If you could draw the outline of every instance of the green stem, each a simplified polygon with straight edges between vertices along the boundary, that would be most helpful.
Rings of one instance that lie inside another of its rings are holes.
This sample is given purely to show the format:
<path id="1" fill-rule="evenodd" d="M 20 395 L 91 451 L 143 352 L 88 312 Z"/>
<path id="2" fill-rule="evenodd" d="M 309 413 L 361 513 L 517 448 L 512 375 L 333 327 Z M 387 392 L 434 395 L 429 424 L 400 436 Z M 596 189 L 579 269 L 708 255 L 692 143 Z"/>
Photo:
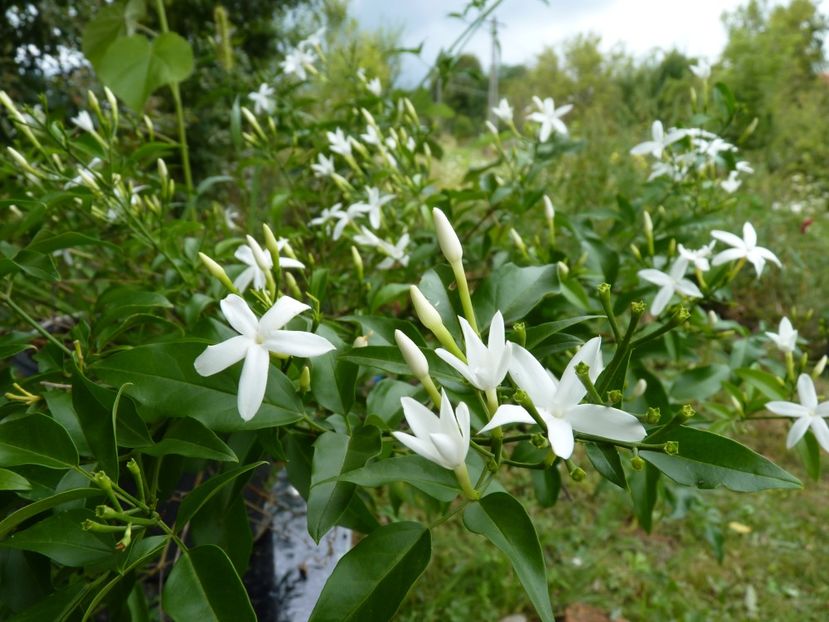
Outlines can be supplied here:
<path id="1" fill-rule="evenodd" d="M 72 358 L 73 352 L 52 335 L 13 301 L 9 295 L 5 294 L 0 294 L 0 296 L 12 310 L 44 337 L 58 347 L 66 354 Z"/>
<path id="2" fill-rule="evenodd" d="M 474 310 L 472 303 L 466 275 L 461 260 L 452 264 L 452 267 L 457 285 L 460 298 L 466 318 L 472 328 L 476 334 L 480 334 L 477 323 Z"/>

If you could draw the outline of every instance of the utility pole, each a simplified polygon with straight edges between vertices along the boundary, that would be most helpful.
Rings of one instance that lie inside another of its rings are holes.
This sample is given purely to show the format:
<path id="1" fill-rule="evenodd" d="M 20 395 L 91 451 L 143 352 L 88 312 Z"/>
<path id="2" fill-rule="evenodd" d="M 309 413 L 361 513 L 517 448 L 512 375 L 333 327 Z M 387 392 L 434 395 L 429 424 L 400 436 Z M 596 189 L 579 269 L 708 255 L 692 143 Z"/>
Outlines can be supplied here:
<path id="1" fill-rule="evenodd" d="M 491 61 L 489 74 L 487 119 L 492 123 L 496 123 L 496 118 L 492 111 L 498 104 L 499 95 L 498 86 L 498 77 L 500 65 L 500 45 L 498 41 L 498 35 L 497 31 L 498 23 L 494 16 L 490 19 L 491 29 Z"/>

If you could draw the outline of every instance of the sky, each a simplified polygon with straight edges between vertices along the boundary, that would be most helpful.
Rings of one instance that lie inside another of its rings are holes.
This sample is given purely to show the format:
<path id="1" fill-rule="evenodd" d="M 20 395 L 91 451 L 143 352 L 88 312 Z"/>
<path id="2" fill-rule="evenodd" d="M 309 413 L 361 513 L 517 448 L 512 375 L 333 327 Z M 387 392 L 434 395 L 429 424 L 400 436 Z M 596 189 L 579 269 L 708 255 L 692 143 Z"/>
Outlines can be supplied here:
<path id="1" fill-rule="evenodd" d="M 744 4 L 747 0 L 550 0 L 546 4 L 540 0 L 505 0 L 495 13 L 500 24 L 501 59 L 504 64 L 530 63 L 545 46 L 559 44 L 577 34 L 591 32 L 601 36 L 602 48 L 606 50 L 621 43 L 627 51 L 638 57 L 644 56 L 656 48 L 669 49 L 674 47 L 689 56 L 715 60 L 726 44 L 726 34 L 720 15 Z M 447 18 L 448 13 L 461 10 L 466 3 L 461 0 L 351 0 L 350 10 L 364 29 L 402 28 L 402 42 L 405 47 L 415 47 L 423 42 L 422 60 L 411 57 L 404 58 L 401 86 L 412 86 L 422 78 L 439 50 L 452 44 L 465 26 L 460 20 Z M 489 26 L 479 30 L 466 46 L 465 51 L 473 53 L 488 67 L 491 53 Z M 829 0 L 822 0 L 824 11 Z"/>

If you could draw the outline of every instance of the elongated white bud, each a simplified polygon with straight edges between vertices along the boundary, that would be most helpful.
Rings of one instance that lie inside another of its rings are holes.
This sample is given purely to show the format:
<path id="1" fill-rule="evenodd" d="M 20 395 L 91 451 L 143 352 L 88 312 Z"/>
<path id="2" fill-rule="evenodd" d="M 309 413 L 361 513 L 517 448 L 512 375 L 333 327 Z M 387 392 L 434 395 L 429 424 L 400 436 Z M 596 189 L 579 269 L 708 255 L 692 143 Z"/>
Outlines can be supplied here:
<path id="1" fill-rule="evenodd" d="M 635 399 L 643 395 L 647 388 L 647 382 L 644 378 L 640 378 L 635 384 L 631 394 L 631 397 Z"/>
<path id="2" fill-rule="evenodd" d="M 410 294 L 415 311 L 422 324 L 430 330 L 434 331 L 437 328 L 443 326 L 442 318 L 438 312 L 415 285 L 410 287 Z"/>
<path id="3" fill-rule="evenodd" d="M 823 372 L 827 364 L 827 355 L 823 355 L 816 364 L 813 370 L 812 374 L 813 378 L 819 377 Z"/>
<path id="4" fill-rule="evenodd" d="M 433 208 L 433 215 L 438 241 L 442 252 L 449 263 L 454 264 L 462 261 L 463 250 L 459 239 L 454 229 L 443 211 L 438 208 Z"/>
<path id="5" fill-rule="evenodd" d="M 408 366 L 416 378 L 421 379 L 429 374 L 429 368 L 427 360 L 422 352 L 418 347 L 406 334 L 399 330 L 395 330 L 395 340 Z"/>
<path id="6" fill-rule="evenodd" d="M 653 223 L 649 212 L 645 211 L 643 212 L 644 226 L 644 230 L 646 235 L 648 239 L 652 239 L 653 233 Z"/>
<path id="7" fill-rule="evenodd" d="M 549 223 L 553 221 L 555 217 L 555 210 L 552 202 L 549 196 L 545 195 L 543 197 L 545 218 Z"/>
<path id="8" fill-rule="evenodd" d="M 254 258 L 259 268 L 267 273 L 270 271 L 272 262 L 268 261 L 264 251 L 255 239 L 251 235 L 247 235 L 246 238 L 248 245 L 251 249 Z"/>

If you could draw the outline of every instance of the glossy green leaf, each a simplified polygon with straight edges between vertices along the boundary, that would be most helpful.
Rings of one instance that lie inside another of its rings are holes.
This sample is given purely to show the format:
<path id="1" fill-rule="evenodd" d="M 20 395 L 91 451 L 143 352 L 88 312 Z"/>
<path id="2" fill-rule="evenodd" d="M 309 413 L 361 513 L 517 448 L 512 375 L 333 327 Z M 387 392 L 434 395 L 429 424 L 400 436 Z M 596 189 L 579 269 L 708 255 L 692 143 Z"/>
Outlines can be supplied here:
<path id="1" fill-rule="evenodd" d="M 479 502 L 469 505 L 464 512 L 463 520 L 466 527 L 471 531 L 487 538 L 507 556 L 526 591 L 542 622 L 555 622 L 547 584 L 545 564 L 543 554 L 534 525 L 521 504 L 508 493 L 496 492 L 483 497 Z"/>
<path id="2" fill-rule="evenodd" d="M 225 486 L 234 481 L 239 477 L 267 463 L 266 460 L 254 463 L 236 466 L 212 477 L 188 493 L 183 499 L 176 517 L 176 529 L 180 529 L 216 494 Z"/>
<path id="3" fill-rule="evenodd" d="M 210 544 L 215 545 L 225 551 L 238 574 L 243 576 L 249 564 L 253 545 L 253 534 L 251 530 L 251 520 L 245 507 L 248 502 L 242 494 L 232 494 L 228 503 L 225 494 L 214 496 L 203 509 L 190 520 L 189 531 L 193 544 L 198 546 Z M 228 487 L 225 492 L 233 493 Z"/>
<path id="4" fill-rule="evenodd" d="M 32 414 L 4 423 L 0 423 L 0 466 L 13 466 L 31 464 L 57 469 L 67 468 L 78 464 L 78 453 L 66 429 L 54 420 L 42 414 Z"/>
<path id="5" fill-rule="evenodd" d="M 130 107 L 137 112 L 141 112 L 149 95 L 160 86 L 176 82 L 180 82 L 187 78 L 193 70 L 194 62 L 192 49 L 186 40 L 176 33 L 168 32 L 160 34 L 150 41 L 142 35 L 135 35 L 117 38 L 111 43 L 95 66 L 96 71 L 101 80 Z"/>
<path id="6" fill-rule="evenodd" d="M 114 398 L 109 398 L 110 406 L 103 405 L 107 400 L 109 391 L 94 384 L 76 370 L 73 380 L 72 391 L 72 404 L 79 420 L 88 446 L 101 469 L 109 475 L 114 481 L 118 481 L 119 475 L 119 464 L 114 422 L 111 410 L 111 405 Z"/>
<path id="7" fill-rule="evenodd" d="M 405 396 L 412 397 L 421 390 L 418 386 L 398 380 L 387 378 L 381 381 L 372 389 L 367 398 L 366 407 L 369 417 L 377 417 L 387 429 L 396 429 L 403 417 L 403 413 L 400 399 Z"/>
<path id="8" fill-rule="evenodd" d="M 648 443 L 659 443 L 671 440 L 679 443 L 679 454 L 673 455 L 650 451 L 641 451 L 639 455 L 666 475 L 681 484 L 706 489 L 722 486 L 734 491 L 749 492 L 777 488 L 801 488 L 801 481 L 759 454 L 735 441 L 713 433 L 684 426 L 655 433 L 644 440 Z"/>
<path id="9" fill-rule="evenodd" d="M 73 612 L 83 599 L 88 590 L 88 584 L 82 580 L 78 580 L 66 587 L 50 594 L 41 601 L 9 618 L 6 622 L 64 622 L 71 619 Z"/>
<path id="10" fill-rule="evenodd" d="M 661 474 L 652 464 L 646 464 L 643 471 L 633 472 L 629 480 L 630 490 L 635 515 L 641 528 L 649 534 L 652 529 L 653 521 L 652 517 L 658 494 L 657 486 Z"/>
<path id="11" fill-rule="evenodd" d="M 572 326 L 594 319 L 605 317 L 601 315 L 583 315 L 576 317 L 544 323 L 527 328 L 527 334 L 526 347 L 531 350 L 544 341 L 553 335 L 559 333 Z"/>
<path id="12" fill-rule="evenodd" d="M 141 346 L 114 354 L 97 365 L 94 370 L 101 379 L 115 386 L 131 383 L 126 392 L 145 408 L 144 417 L 193 417 L 215 432 L 227 432 L 243 429 L 258 429 L 289 424 L 301 419 L 302 405 L 290 381 L 282 372 L 272 366 L 269 370 L 266 394 L 261 408 L 251 421 L 245 423 L 238 414 L 237 406 L 238 376 L 242 365 L 237 365 L 231 370 L 205 378 L 196 373 L 192 363 L 208 344 L 189 341 L 178 341 Z"/>
<path id="13" fill-rule="evenodd" d="M 507 324 L 524 318 L 545 296 L 559 292 L 559 285 L 555 265 L 519 267 L 510 262 L 500 267 L 478 286 L 472 298 L 478 321 L 483 326 L 488 326 L 493 315 L 500 310 Z"/>
<path id="14" fill-rule="evenodd" d="M 742 368 L 735 370 L 735 374 L 757 390 L 770 400 L 786 400 L 788 397 L 786 387 L 782 380 L 776 376 L 758 369 Z"/>
<path id="15" fill-rule="evenodd" d="M 78 488 L 61 492 L 49 497 L 35 501 L 6 516 L 0 523 L 0 541 L 18 525 L 38 514 L 61 505 L 78 500 L 103 495 L 102 490 L 95 488 Z"/>
<path id="16" fill-rule="evenodd" d="M 546 508 L 552 507 L 556 502 L 561 490 L 561 476 L 557 466 L 551 466 L 543 470 L 533 469 L 530 473 L 536 498 L 540 506 Z"/>
<path id="17" fill-rule="evenodd" d="M 308 622 L 384 622 L 391 620 L 409 590 L 425 569 L 431 556 L 431 536 L 429 530 L 420 524 L 411 522 L 397 522 L 379 528 L 370 534 L 340 560 L 325 585 Z"/>
<path id="18" fill-rule="evenodd" d="M 400 482 L 406 482 L 438 500 L 444 502 L 448 502 L 456 498 L 459 492 L 458 485 L 453 473 L 417 455 L 404 455 L 373 463 L 345 474 L 339 479 L 367 487 L 375 487 Z"/>
<path id="19" fill-rule="evenodd" d="M 619 455 L 618 451 L 614 445 L 606 443 L 586 443 L 586 452 L 591 463 L 604 478 L 625 490 L 627 486 L 625 474 Z"/>
<path id="20" fill-rule="evenodd" d="M 40 553 L 65 566 L 78 567 L 96 564 L 111 558 L 116 553 L 114 537 L 110 534 L 101 534 L 83 530 L 81 526 L 85 519 L 95 519 L 95 514 L 87 509 L 73 509 L 53 515 L 38 522 L 27 529 L 13 535 L 3 544 L 10 547 Z"/>
<path id="21" fill-rule="evenodd" d="M 311 390 L 314 397 L 320 406 L 334 413 L 345 415 L 350 411 L 354 401 L 357 381 L 358 367 L 352 362 L 339 356 L 343 343 L 337 334 L 327 326 L 321 325 L 317 331 L 319 335 L 326 338 L 339 349 L 310 359 L 311 377 Z"/>
<path id="22" fill-rule="evenodd" d="M 31 489 L 31 485 L 26 478 L 10 470 L 0 468 L 0 491 L 23 491 Z"/>
<path id="23" fill-rule="evenodd" d="M 162 606 L 167 615 L 175 622 L 256 622 L 256 616 L 242 582 L 226 554 L 219 548 L 213 545 L 205 545 L 190 549 L 181 556 L 170 573 L 162 593 Z"/>
<path id="24" fill-rule="evenodd" d="M 86 26 L 83 31 L 82 40 L 82 50 L 87 59 L 95 66 L 103 59 L 107 50 L 118 37 L 133 34 L 138 21 L 144 17 L 146 11 L 144 0 L 131 0 L 103 7 Z"/>
<path id="25" fill-rule="evenodd" d="M 350 436 L 333 432 L 326 432 L 319 436 L 314 444 L 314 450 L 307 516 L 309 534 L 317 542 L 335 525 L 348 506 L 354 494 L 355 486 L 352 482 L 337 480 L 341 475 L 362 467 L 370 459 L 381 451 L 381 439 L 379 429 L 373 426 L 365 426 L 358 429 Z"/>
<path id="26" fill-rule="evenodd" d="M 720 390 L 723 381 L 727 380 L 731 373 L 730 368 L 726 365 L 714 364 L 690 369 L 679 374 L 672 384 L 670 394 L 673 399 L 679 401 L 700 401 L 712 396 Z"/>
<path id="27" fill-rule="evenodd" d="M 173 420 L 163 437 L 159 442 L 149 447 L 140 448 L 141 453 L 156 456 L 172 454 L 193 458 L 199 458 L 222 461 L 238 461 L 237 456 L 217 435 L 195 419 L 187 417 Z"/>

